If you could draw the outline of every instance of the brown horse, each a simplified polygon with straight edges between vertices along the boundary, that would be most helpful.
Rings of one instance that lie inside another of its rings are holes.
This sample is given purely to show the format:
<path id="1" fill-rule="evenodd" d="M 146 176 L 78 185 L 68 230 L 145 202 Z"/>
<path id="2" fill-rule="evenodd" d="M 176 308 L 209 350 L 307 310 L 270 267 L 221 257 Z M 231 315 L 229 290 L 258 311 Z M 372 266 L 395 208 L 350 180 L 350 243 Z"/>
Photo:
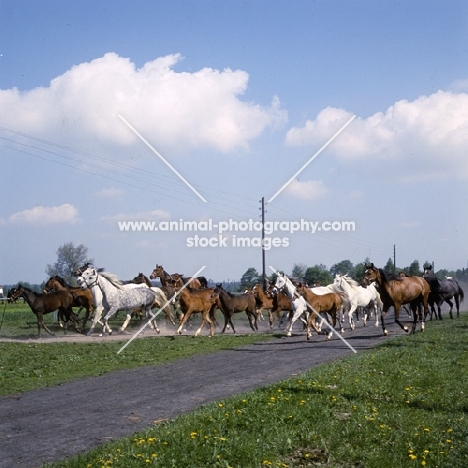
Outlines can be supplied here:
<path id="1" fill-rule="evenodd" d="M 82 329 L 84 329 L 92 310 L 94 310 L 93 299 L 92 293 L 89 289 L 83 290 L 78 287 L 74 287 L 68 284 L 62 277 L 56 275 L 49 278 L 44 287 L 44 293 L 47 293 L 55 291 L 65 290 L 71 292 L 73 296 L 73 300 L 72 307 L 79 307 L 78 313 L 76 314 L 77 319 L 83 307 L 86 311 L 85 315 L 82 320 Z"/>
<path id="2" fill-rule="evenodd" d="M 335 291 L 320 295 L 316 294 L 303 283 L 296 283 L 296 289 L 297 293 L 304 297 L 307 304 L 307 308 L 311 312 L 308 317 L 307 324 L 307 339 L 309 340 L 311 336 L 310 329 L 311 327 L 318 331 L 322 328 L 317 329 L 315 323 L 317 318 L 318 318 L 316 314 L 328 313 L 332 319 L 331 327 L 335 328 L 337 321 L 337 312 L 341 309 L 342 305 L 340 296 Z M 328 340 L 333 336 L 331 330 L 328 334 Z M 339 321 L 342 333 L 344 331 L 340 321 Z"/>
<path id="3" fill-rule="evenodd" d="M 216 285 L 212 295 L 214 297 L 218 297 L 217 304 L 224 316 L 225 323 L 221 333 L 224 333 L 229 324 L 232 328 L 233 332 L 236 333 L 232 320 L 233 314 L 245 311 L 247 315 L 251 329 L 254 331 L 258 330 L 256 307 L 256 303 L 254 295 L 251 293 L 245 293 L 233 294 L 224 290 L 221 283 Z"/>
<path id="4" fill-rule="evenodd" d="M 38 332 L 38 338 L 41 338 L 41 328 L 51 335 L 55 336 L 44 323 L 43 319 L 43 315 L 58 310 L 60 316 L 65 319 L 64 333 L 67 334 L 67 328 L 69 320 L 71 319 L 77 332 L 81 333 L 78 326 L 75 315 L 72 310 L 73 296 L 71 292 L 63 290 L 44 294 L 36 293 L 25 287 L 19 285 L 11 295 L 12 300 L 14 301 L 21 297 L 26 301 L 37 318 Z"/>
<path id="5" fill-rule="evenodd" d="M 260 307 L 268 310 L 270 331 L 272 331 L 275 322 L 278 318 L 281 312 L 286 312 L 289 317 L 293 312 L 292 304 L 291 301 L 287 295 L 281 292 L 274 294 L 267 290 L 267 292 L 263 292 L 263 290 L 259 284 L 256 284 L 253 289 L 254 294 L 257 300 L 257 314 L 260 308 Z M 281 326 L 282 319 L 280 323 Z"/>
<path id="6" fill-rule="evenodd" d="M 208 322 L 210 329 L 210 336 L 214 336 L 214 325 L 211 317 L 214 316 L 214 310 L 217 306 L 218 295 L 214 294 L 214 288 L 208 288 L 200 290 L 197 290 L 186 287 L 178 292 L 179 301 L 182 312 L 180 319 L 179 326 L 176 333 L 181 334 L 184 325 L 193 313 L 202 313 L 202 322 L 198 330 L 196 331 L 195 336 L 199 334 L 203 328 L 206 322 Z"/>
<path id="7" fill-rule="evenodd" d="M 413 321 L 411 333 L 415 333 L 417 321 L 419 316 L 421 323 L 421 328 L 424 332 L 424 319 L 428 312 L 428 299 L 430 291 L 430 287 L 428 283 L 424 278 L 418 277 L 402 277 L 390 278 L 388 274 L 382 269 L 376 268 L 373 263 L 366 264 L 365 279 L 368 283 L 375 282 L 378 288 L 383 305 L 381 315 L 381 322 L 384 335 L 389 335 L 386 328 L 384 318 L 389 308 L 393 306 L 395 311 L 395 322 L 406 332 L 408 332 L 408 328 L 400 322 L 399 317 L 401 306 L 409 303 L 413 314 Z M 422 315 L 421 308 L 424 307 L 424 316 Z"/>

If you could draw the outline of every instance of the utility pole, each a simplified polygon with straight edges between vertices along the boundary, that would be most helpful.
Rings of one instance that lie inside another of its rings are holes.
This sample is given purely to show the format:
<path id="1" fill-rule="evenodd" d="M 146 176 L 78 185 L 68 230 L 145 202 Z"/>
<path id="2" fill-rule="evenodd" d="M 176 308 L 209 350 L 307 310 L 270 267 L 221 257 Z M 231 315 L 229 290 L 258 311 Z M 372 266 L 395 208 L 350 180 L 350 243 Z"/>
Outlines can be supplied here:
<path id="1" fill-rule="evenodd" d="M 264 227 L 265 221 L 265 208 L 264 197 L 262 197 L 261 202 L 261 208 L 262 230 L 262 271 L 263 289 L 266 293 L 267 287 L 266 272 L 265 251 L 264 247 L 265 231 Z"/>
<path id="2" fill-rule="evenodd" d="M 393 256 L 394 270 L 395 275 L 396 273 L 396 246 L 394 243 L 393 250 Z"/>

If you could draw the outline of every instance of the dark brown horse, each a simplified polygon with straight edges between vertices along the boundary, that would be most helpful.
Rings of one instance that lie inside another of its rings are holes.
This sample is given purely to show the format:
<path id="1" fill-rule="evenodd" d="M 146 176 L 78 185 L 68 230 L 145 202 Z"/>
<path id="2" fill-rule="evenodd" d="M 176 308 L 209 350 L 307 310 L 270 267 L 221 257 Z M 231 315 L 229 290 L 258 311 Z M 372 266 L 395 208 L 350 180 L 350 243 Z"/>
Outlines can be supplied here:
<path id="1" fill-rule="evenodd" d="M 423 278 L 429 283 L 431 290 L 428 301 L 431 311 L 430 317 L 432 321 L 433 314 L 440 319 L 442 319 L 441 310 L 441 305 L 445 302 L 450 306 L 449 317 L 453 319 L 452 309 L 453 311 L 453 305 L 452 298 L 455 302 L 457 313 L 457 317 L 459 317 L 459 312 L 460 304 L 464 299 L 464 292 L 456 280 L 447 277 L 443 280 L 439 280 L 432 269 L 432 265 L 427 265 L 424 269 Z M 435 308 L 437 305 L 437 312 Z"/>
<path id="2" fill-rule="evenodd" d="M 381 299 L 383 303 L 381 318 L 382 327 L 384 335 L 388 335 L 384 319 L 389 308 L 393 306 L 395 311 L 395 322 L 406 332 L 408 332 L 408 328 L 400 322 L 399 317 L 401 306 L 409 303 L 413 314 L 413 323 L 411 333 L 415 333 L 417 321 L 419 316 L 421 323 L 421 328 L 424 332 L 424 319 L 428 312 L 428 299 L 430 291 L 430 286 L 424 278 L 418 277 L 400 277 L 390 278 L 385 270 L 377 268 L 372 264 L 366 264 L 365 279 L 367 283 L 375 282 L 379 291 Z M 421 307 L 425 308 L 423 317 Z"/>
<path id="3" fill-rule="evenodd" d="M 224 326 L 221 333 L 224 333 L 229 324 L 232 328 L 233 332 L 236 333 L 232 320 L 233 314 L 245 311 L 247 315 L 251 329 L 254 331 L 258 330 L 255 296 L 251 293 L 243 293 L 233 294 L 224 290 L 221 283 L 216 285 L 216 287 L 213 291 L 213 297 L 217 296 L 218 298 L 217 304 L 224 316 Z"/>
<path id="4" fill-rule="evenodd" d="M 217 306 L 218 295 L 214 294 L 214 288 L 208 288 L 200 290 L 197 290 L 186 287 L 178 292 L 179 301 L 182 312 L 180 319 L 179 326 L 176 333 L 181 335 L 183 327 L 192 314 L 197 313 L 202 313 L 202 322 L 198 330 L 196 331 L 195 336 L 199 334 L 207 321 L 210 327 L 210 336 L 214 336 L 214 323 L 212 318 L 214 315 L 214 310 Z"/>
<path id="5" fill-rule="evenodd" d="M 78 319 L 81 310 L 84 308 L 86 312 L 82 320 L 82 329 L 84 329 L 87 321 L 92 311 L 94 310 L 92 293 L 89 289 L 83 290 L 78 287 L 74 287 L 68 284 L 62 277 L 56 275 L 49 278 L 44 287 L 44 293 L 63 290 L 71 292 L 73 296 L 73 300 L 72 307 L 79 307 L 78 313 L 76 315 Z"/>
<path id="6" fill-rule="evenodd" d="M 58 310 L 60 316 L 65 319 L 64 333 L 67 334 L 67 329 L 68 323 L 71 319 L 77 332 L 81 333 L 78 326 L 75 315 L 72 310 L 73 296 L 71 292 L 63 290 L 44 294 L 38 294 L 27 288 L 20 285 L 14 290 L 11 296 L 12 300 L 14 301 L 21 297 L 26 301 L 37 318 L 38 332 L 38 338 L 41 338 L 41 327 L 48 333 L 55 336 L 44 323 L 43 319 L 43 315 Z"/>
<path id="7" fill-rule="evenodd" d="M 258 299 L 261 298 L 260 306 L 268 310 L 270 331 L 272 331 L 275 322 L 283 311 L 289 318 L 293 313 L 293 309 L 291 301 L 289 297 L 281 291 L 274 293 L 272 291 L 268 290 L 264 293 L 260 285 L 254 285 L 253 292 L 257 299 L 257 310 L 258 312 L 259 304 Z M 280 321 L 280 327 L 283 320 L 283 317 Z M 275 285 L 270 285 L 271 289 Z"/>

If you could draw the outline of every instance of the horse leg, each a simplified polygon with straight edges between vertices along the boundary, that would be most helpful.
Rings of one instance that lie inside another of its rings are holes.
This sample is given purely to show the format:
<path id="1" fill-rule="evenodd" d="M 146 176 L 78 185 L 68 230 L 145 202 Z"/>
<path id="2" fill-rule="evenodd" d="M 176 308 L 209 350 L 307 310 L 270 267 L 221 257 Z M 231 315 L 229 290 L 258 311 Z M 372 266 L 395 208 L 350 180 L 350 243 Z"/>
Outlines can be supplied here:
<path id="1" fill-rule="evenodd" d="M 357 311 L 357 304 L 355 304 L 353 303 L 348 311 L 348 319 L 351 331 L 352 330 L 354 330 L 355 326 L 353 318 L 353 314 L 356 309 Z"/>
<path id="2" fill-rule="evenodd" d="M 38 338 L 41 338 L 41 327 L 48 333 L 53 336 L 55 336 L 55 334 L 51 331 L 49 329 L 45 324 L 43 320 L 43 311 L 41 310 L 35 315 L 37 315 L 38 331 Z"/>
<path id="3" fill-rule="evenodd" d="M 254 331 L 258 330 L 257 321 L 255 313 L 251 311 L 248 309 L 246 309 L 246 313 L 249 321 L 249 324 L 252 330 Z M 255 318 L 255 323 L 253 318 L 253 317 Z"/>
<path id="4" fill-rule="evenodd" d="M 388 334 L 385 323 L 385 317 L 388 311 L 388 307 L 384 306 L 382 309 L 381 314 L 381 323 L 384 336 L 387 336 Z"/>
<path id="5" fill-rule="evenodd" d="M 453 319 L 453 315 L 452 313 L 453 307 L 453 303 L 451 299 L 449 298 L 450 299 L 446 299 L 445 302 L 447 302 L 449 304 L 450 308 L 449 315 L 450 313 L 450 318 Z M 440 320 L 442 317 L 439 315 Z M 439 309 L 439 313 L 440 315 L 440 307 Z"/>
<path id="6" fill-rule="evenodd" d="M 177 334 L 181 335 L 182 333 L 183 327 L 184 325 L 190 317 L 192 311 L 193 310 L 189 309 L 184 312 L 182 312 L 180 320 L 178 329 L 176 330 L 176 334 Z"/>
<path id="7" fill-rule="evenodd" d="M 160 334 L 160 330 L 157 325 L 156 318 L 156 314 L 152 312 L 151 306 L 148 306 L 145 310 L 145 316 L 147 320 L 150 316 L 151 317 L 148 323 L 151 328 L 155 330 L 157 334 Z"/>
<path id="8" fill-rule="evenodd" d="M 406 332 L 410 331 L 409 330 L 408 327 L 401 322 L 399 318 L 400 308 L 401 308 L 401 304 L 397 303 L 399 304 L 394 304 L 395 316 L 395 323 L 397 323 L 400 327 L 402 329 Z M 413 326 L 415 329 L 415 324 L 417 319 L 417 315 L 414 314 L 414 312 L 413 310 L 413 315 L 415 315 L 414 319 L 413 320 Z"/>
<path id="9" fill-rule="evenodd" d="M 203 328 L 207 321 L 210 327 L 210 336 L 212 336 L 214 335 L 213 324 L 210 318 L 209 317 L 209 309 L 202 312 L 202 322 L 199 328 L 195 333 L 195 337 L 199 335 Z"/>

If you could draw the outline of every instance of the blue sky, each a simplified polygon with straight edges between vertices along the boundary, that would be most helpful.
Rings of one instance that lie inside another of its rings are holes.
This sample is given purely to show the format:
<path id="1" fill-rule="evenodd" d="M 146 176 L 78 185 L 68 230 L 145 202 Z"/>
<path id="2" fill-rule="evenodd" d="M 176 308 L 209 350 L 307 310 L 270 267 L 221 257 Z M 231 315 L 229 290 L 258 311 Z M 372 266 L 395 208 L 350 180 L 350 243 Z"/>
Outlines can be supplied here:
<path id="1" fill-rule="evenodd" d="M 2 1 L 0 7 L 0 150 L 3 171 L 0 223 L 2 233 L 0 283 L 44 280 L 46 264 L 55 262 L 57 248 L 66 242 L 84 243 L 97 264 L 126 279 L 141 271 L 149 274 L 157 262 L 171 272 L 191 274 L 206 264 L 205 276 L 218 280 L 238 279 L 250 267 L 261 269 L 260 248 L 189 248 L 186 241 L 193 233 L 120 232 L 117 221 L 134 220 L 155 221 L 258 220 L 260 197 L 268 199 L 353 116 L 357 117 L 267 208 L 267 221 L 354 221 L 355 232 L 275 233 L 289 243 L 267 251 L 267 263 L 289 272 L 295 263 L 331 265 L 346 258 L 357 264 L 367 258 L 383 266 L 397 245 L 397 266 L 407 266 L 414 260 L 435 262 L 436 269 L 466 268 L 468 259 L 466 210 L 468 167 L 468 8 L 465 2 L 230 1 L 50 2 Z M 119 113 L 208 201 L 204 203 L 119 119 Z M 240 233 L 228 233 L 228 245 Z"/>

